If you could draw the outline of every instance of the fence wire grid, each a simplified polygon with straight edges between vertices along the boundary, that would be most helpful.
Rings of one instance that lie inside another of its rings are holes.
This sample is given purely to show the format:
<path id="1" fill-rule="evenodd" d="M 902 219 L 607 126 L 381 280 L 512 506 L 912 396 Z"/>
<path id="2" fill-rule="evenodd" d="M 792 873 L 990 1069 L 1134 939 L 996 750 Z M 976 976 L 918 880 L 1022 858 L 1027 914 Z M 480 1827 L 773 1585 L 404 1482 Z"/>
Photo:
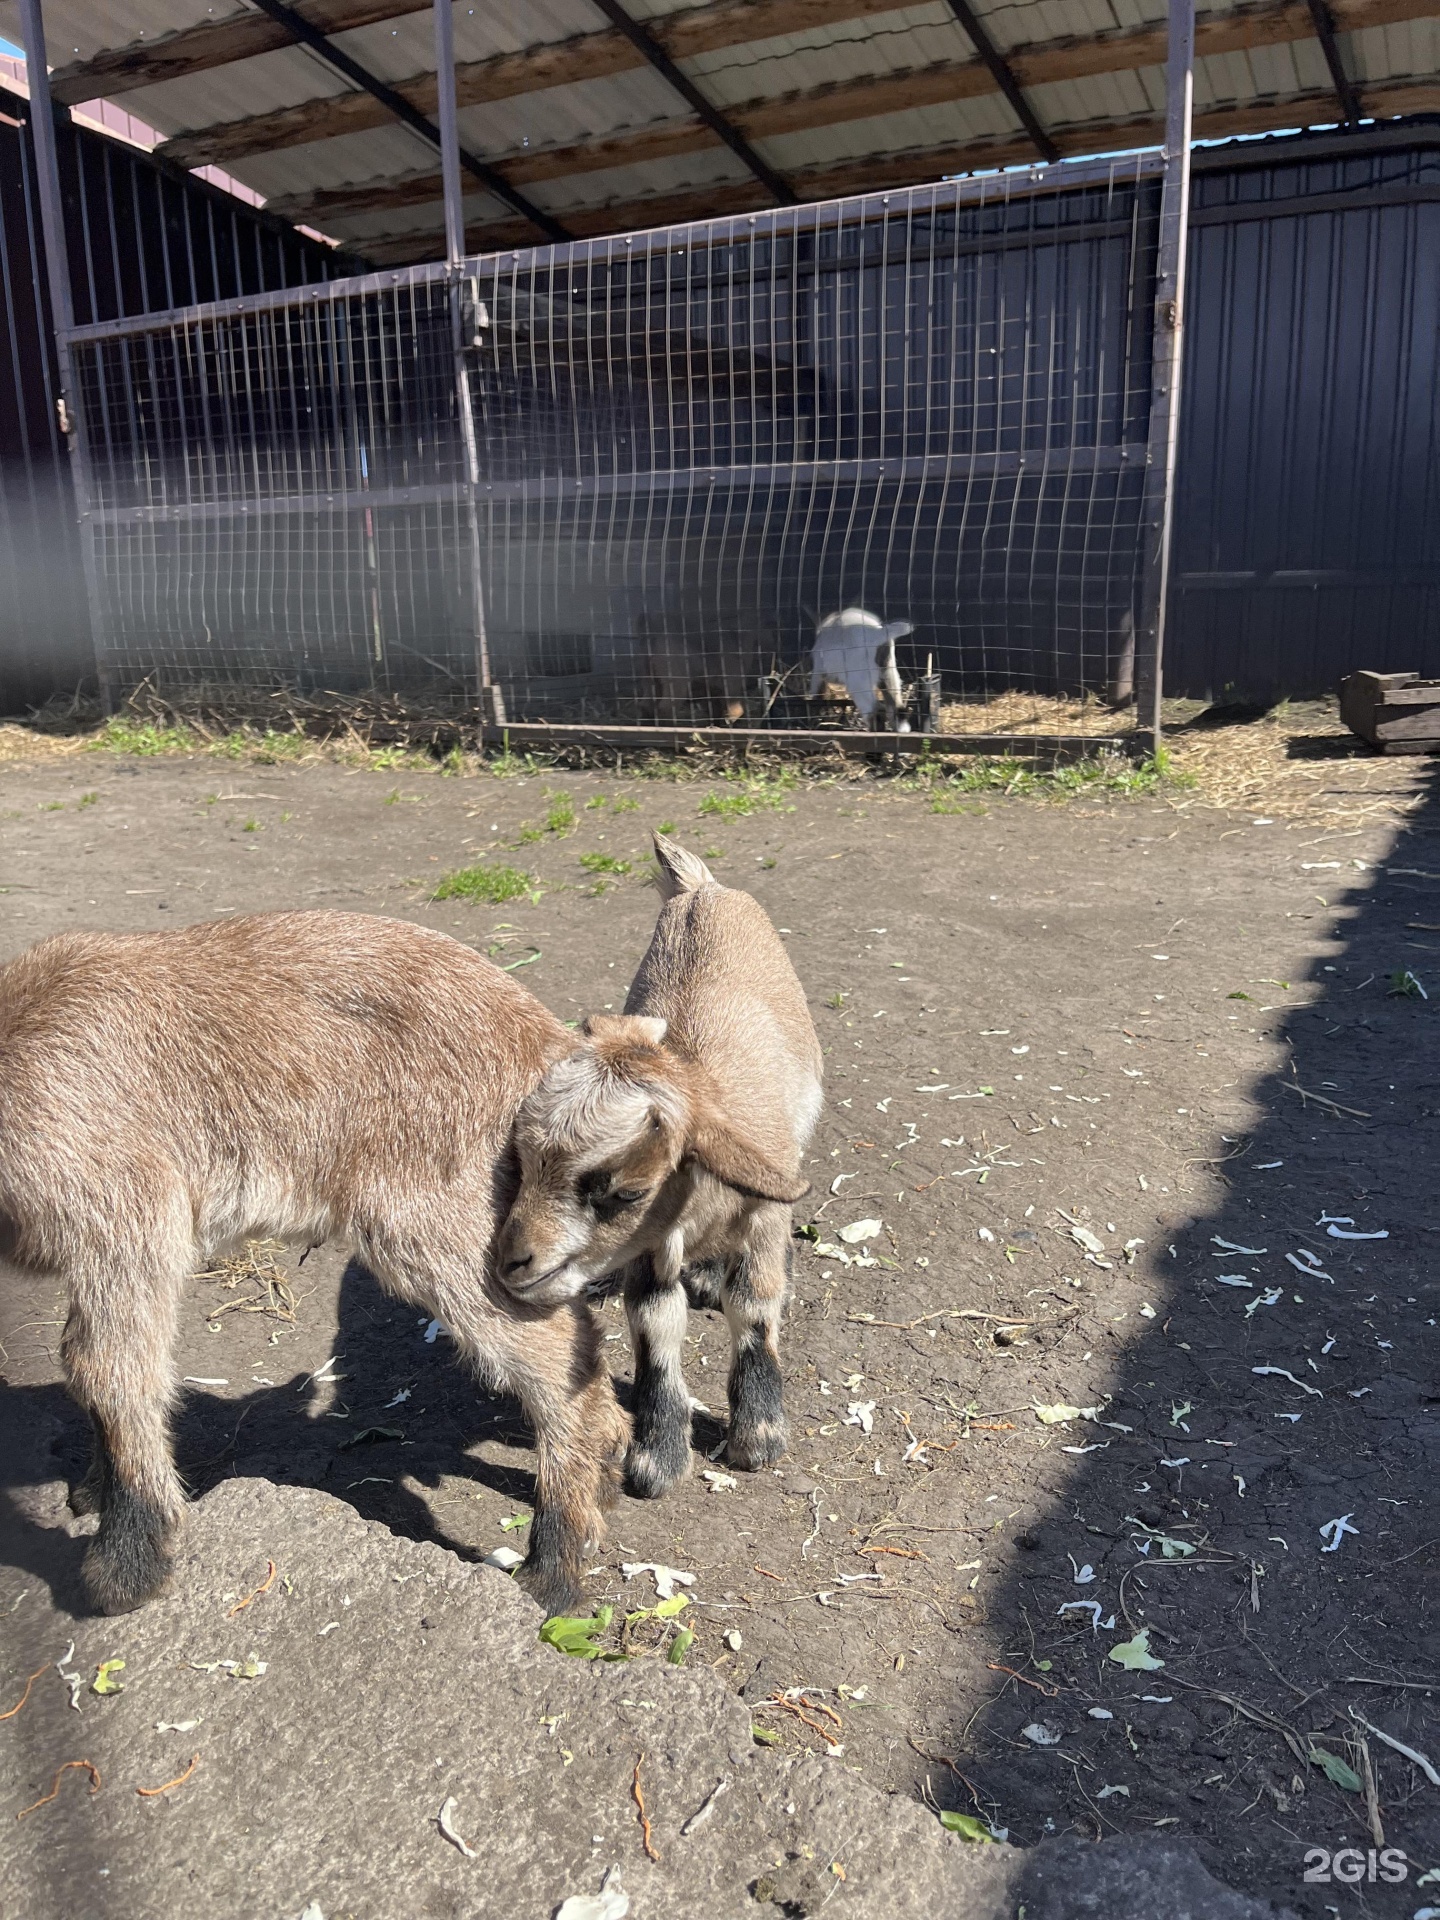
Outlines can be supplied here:
<path id="1" fill-rule="evenodd" d="M 1145 561 L 1161 508 L 1150 428 L 1160 160 L 1151 155 L 988 178 L 329 283 L 74 329 L 82 531 L 91 548 L 99 667 L 112 695 L 138 685 L 395 692 L 479 706 L 488 720 L 635 724 L 864 725 L 934 723 L 934 698 L 976 702 L 1005 691 L 1126 697 L 1133 680 Z M 914 690 L 931 671 L 929 721 Z"/>

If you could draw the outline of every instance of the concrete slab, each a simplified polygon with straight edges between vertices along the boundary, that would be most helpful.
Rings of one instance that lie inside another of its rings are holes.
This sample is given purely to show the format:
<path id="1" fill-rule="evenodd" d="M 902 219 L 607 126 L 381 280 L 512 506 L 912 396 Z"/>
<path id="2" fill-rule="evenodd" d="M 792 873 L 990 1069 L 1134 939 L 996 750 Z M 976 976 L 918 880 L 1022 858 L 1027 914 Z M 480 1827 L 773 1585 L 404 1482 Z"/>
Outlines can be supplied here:
<path id="1" fill-rule="evenodd" d="M 170 1591 L 139 1613 L 113 1621 L 83 1616 L 76 1577 L 83 1525 L 68 1518 L 63 1484 L 39 1473 L 49 1438 L 34 1418 L 25 1434 L 0 1434 L 34 1457 L 35 1473 L 16 1472 L 4 1531 L 5 1595 L 24 1594 L 0 1625 L 3 1707 L 19 1699 L 27 1673 L 41 1669 L 25 1706 L 0 1725 L 0 1913 L 15 1920 L 299 1920 L 432 1920 L 549 1920 L 566 1896 L 595 1893 L 615 1866 L 635 1920 L 756 1920 L 763 1911 L 984 1920 L 1064 1920 L 1092 1912 L 1113 1920 L 1261 1920 L 1273 1910 L 1219 1888 L 1184 1846 L 976 1846 L 947 1835 L 920 1805 L 875 1791 L 835 1760 L 795 1760 L 755 1747 L 747 1705 L 707 1671 L 565 1658 L 538 1642 L 539 1610 L 506 1576 L 435 1547 L 398 1538 L 325 1493 L 250 1480 L 225 1482 L 192 1509 Z M 103 1697 L 91 1690 L 100 1663 L 119 1658 L 123 1691 Z M 638 1760 L 656 1860 L 647 1857 L 633 1787 Z M 440 1832 L 439 1811 L 449 1799 L 470 1856 Z M 730 1784 L 698 1831 L 682 1832 L 721 1780 Z M 274 1562 L 276 1580 L 245 1605 Z"/>

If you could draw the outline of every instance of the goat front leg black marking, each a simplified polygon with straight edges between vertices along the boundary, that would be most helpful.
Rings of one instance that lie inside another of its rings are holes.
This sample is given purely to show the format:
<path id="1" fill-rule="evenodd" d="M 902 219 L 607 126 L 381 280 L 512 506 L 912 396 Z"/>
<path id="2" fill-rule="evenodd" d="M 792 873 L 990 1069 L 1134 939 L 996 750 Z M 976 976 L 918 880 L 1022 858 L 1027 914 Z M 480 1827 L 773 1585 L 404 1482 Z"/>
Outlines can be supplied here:
<path id="1" fill-rule="evenodd" d="M 635 1262 L 625 1274 L 624 1295 L 635 1363 L 634 1436 L 626 1461 L 626 1490 L 638 1498 L 657 1498 L 689 1473 L 691 1405 L 680 1362 L 688 1317 L 688 1301 L 682 1284 L 662 1279 L 648 1253 Z"/>
<path id="2" fill-rule="evenodd" d="M 85 1474 L 70 1490 L 69 1504 L 73 1513 L 82 1517 L 101 1513 L 113 1486 L 113 1471 L 103 1429 L 98 1419 L 92 1414 L 92 1456 Z"/>
<path id="3" fill-rule="evenodd" d="M 751 1472 L 779 1460 L 788 1448 L 788 1433 L 778 1355 L 778 1334 L 780 1315 L 790 1276 L 791 1257 L 787 1210 L 776 1209 L 778 1227 L 767 1218 L 727 1273 L 722 1289 L 723 1303 L 732 1338 L 732 1362 L 729 1380 L 730 1432 L 727 1447 L 728 1463 Z"/>

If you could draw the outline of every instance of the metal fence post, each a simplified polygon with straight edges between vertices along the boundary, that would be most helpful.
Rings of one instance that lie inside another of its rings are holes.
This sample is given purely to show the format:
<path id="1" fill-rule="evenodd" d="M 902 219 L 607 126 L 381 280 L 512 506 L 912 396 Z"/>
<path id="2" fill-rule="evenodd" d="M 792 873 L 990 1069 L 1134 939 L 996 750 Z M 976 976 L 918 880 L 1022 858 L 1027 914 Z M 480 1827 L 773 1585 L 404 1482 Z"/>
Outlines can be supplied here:
<path id="1" fill-rule="evenodd" d="M 103 629 L 94 543 L 93 503 L 88 460 L 79 420 L 70 335 L 75 323 L 63 205 L 59 178 L 53 106 L 50 93 L 41 0 L 20 0 L 30 115 L 48 292 L 57 361 L 59 426 L 70 456 L 70 474 L 77 511 L 91 635 L 102 706 L 107 714 L 113 710 L 113 696 L 102 644 Z"/>
<path id="2" fill-rule="evenodd" d="M 440 141 L 456 396 L 464 461 L 466 492 L 464 526 L 469 555 L 479 709 L 479 733 L 482 744 L 487 723 L 504 724 L 504 697 L 491 681 L 485 618 L 484 586 L 478 503 L 479 461 L 467 353 L 475 346 L 482 321 L 478 297 L 471 301 L 473 311 L 467 316 L 463 278 L 464 222 L 458 134 L 452 0 L 433 0 Z"/>
<path id="3" fill-rule="evenodd" d="M 1182 373 L 1185 266 L 1189 208 L 1194 46 L 1194 0 L 1169 0 L 1166 131 L 1158 242 L 1152 358 L 1152 391 L 1147 461 L 1145 514 L 1146 544 L 1138 673 L 1138 721 L 1157 746 L 1160 740 L 1164 648 L 1171 553 Z"/>

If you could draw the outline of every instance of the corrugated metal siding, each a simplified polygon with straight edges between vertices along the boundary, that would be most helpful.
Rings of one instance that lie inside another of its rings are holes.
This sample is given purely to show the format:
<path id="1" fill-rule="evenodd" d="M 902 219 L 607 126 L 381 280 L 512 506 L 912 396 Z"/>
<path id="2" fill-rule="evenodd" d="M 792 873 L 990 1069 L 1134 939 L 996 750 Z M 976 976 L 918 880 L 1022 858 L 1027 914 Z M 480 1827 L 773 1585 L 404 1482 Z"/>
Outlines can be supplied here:
<path id="1" fill-rule="evenodd" d="M 1305 159 L 1304 151 L 1248 167 L 1233 150 L 1209 154 L 1195 184 L 1175 557 L 1176 593 L 1166 674 L 1167 692 L 1201 696 L 1297 694 L 1325 690 L 1353 669 L 1440 671 L 1440 122 L 1432 122 L 1399 147 L 1366 152 L 1365 135 L 1345 144 L 1346 158 Z"/>

